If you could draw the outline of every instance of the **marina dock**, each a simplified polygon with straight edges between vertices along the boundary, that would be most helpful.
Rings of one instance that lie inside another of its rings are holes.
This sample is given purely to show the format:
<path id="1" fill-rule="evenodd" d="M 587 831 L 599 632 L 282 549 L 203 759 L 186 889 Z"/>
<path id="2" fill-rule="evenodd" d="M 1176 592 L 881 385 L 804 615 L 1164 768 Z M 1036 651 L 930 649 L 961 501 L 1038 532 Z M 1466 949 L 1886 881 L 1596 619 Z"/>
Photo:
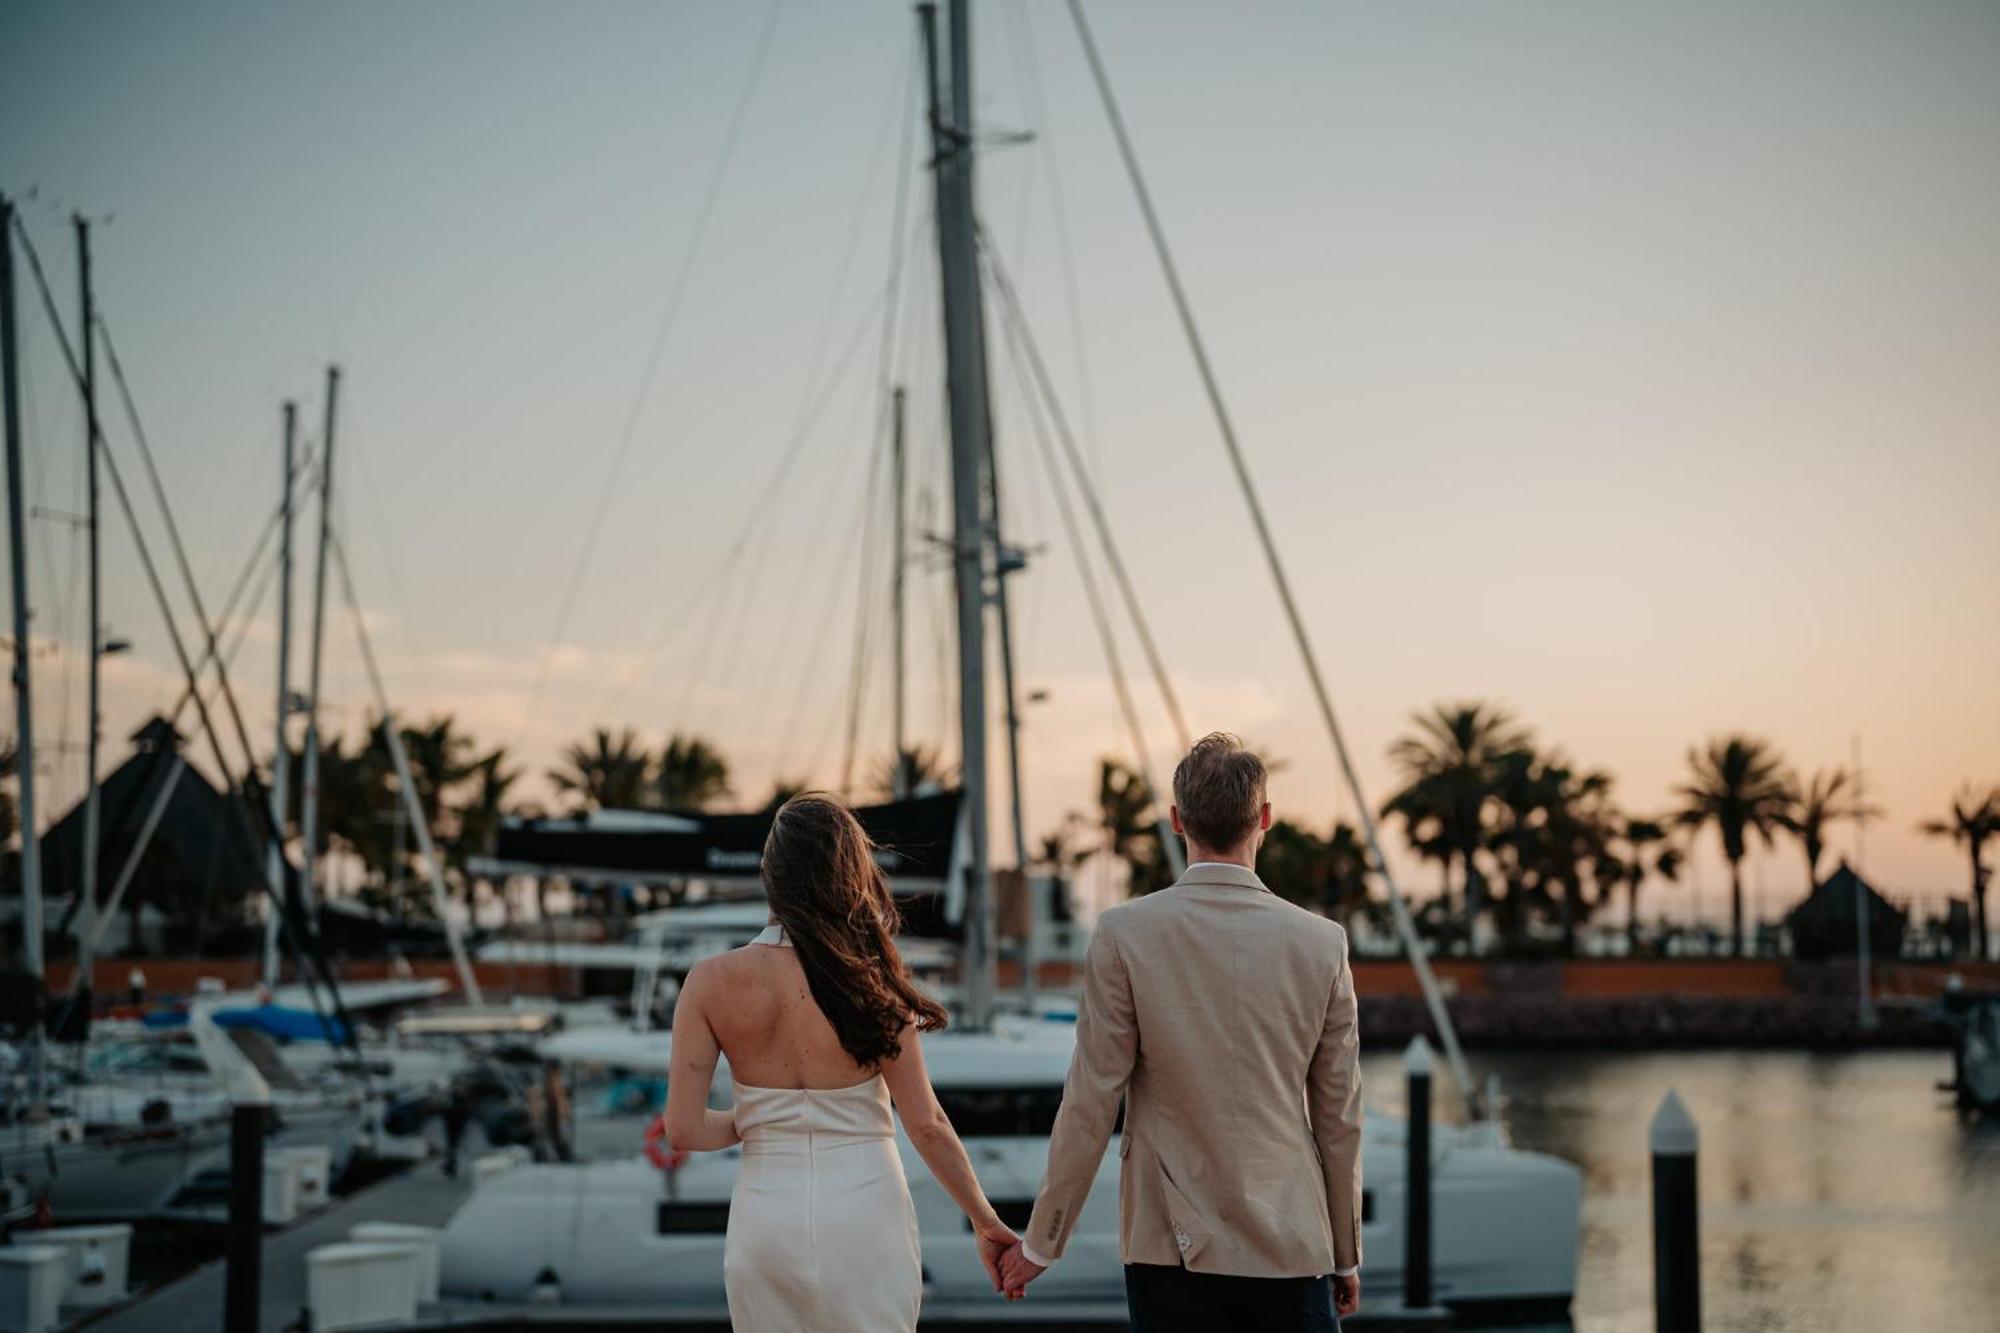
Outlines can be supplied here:
<path id="1" fill-rule="evenodd" d="M 303 1312 L 307 1304 L 307 1254 L 317 1247 L 344 1241 L 353 1227 L 369 1222 L 392 1222 L 441 1227 L 472 1186 L 469 1174 L 447 1178 L 436 1163 L 428 1163 L 336 1200 L 285 1229 L 269 1233 L 264 1240 L 259 1329 L 269 1332 L 307 1327 Z M 209 1333 L 220 1326 L 224 1306 L 225 1260 L 219 1258 L 80 1324 L 96 1333 Z"/>

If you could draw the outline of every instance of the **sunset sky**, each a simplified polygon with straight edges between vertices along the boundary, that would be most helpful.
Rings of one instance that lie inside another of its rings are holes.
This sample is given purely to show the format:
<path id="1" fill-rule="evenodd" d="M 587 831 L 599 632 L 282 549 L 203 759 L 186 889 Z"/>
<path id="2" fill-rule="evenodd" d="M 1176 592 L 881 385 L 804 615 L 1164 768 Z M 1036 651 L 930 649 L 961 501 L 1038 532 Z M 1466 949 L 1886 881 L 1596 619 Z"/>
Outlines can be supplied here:
<path id="1" fill-rule="evenodd" d="M 1805 771 L 1862 758 L 1886 818 L 1868 832 L 1866 870 L 1895 896 L 1965 892 L 1962 852 L 1915 832 L 1965 779 L 2000 783 L 2000 6 L 1984 3 L 1147 4 L 1088 7 L 1369 790 L 1378 804 L 1393 777 L 1384 752 L 1414 709 L 1454 698 L 1494 698 L 1582 764 L 1611 769 L 1631 810 L 1663 810 L 1692 743 L 1734 728 L 1765 735 Z M 0 10 L 0 169 L 73 320 L 72 208 L 95 216 L 98 292 L 208 598 L 218 603 L 278 495 L 280 402 L 294 397 L 317 437 L 324 364 L 343 366 L 336 510 L 399 711 L 444 712 L 540 771 L 596 723 L 700 730 L 733 758 L 739 797 L 760 803 L 776 775 L 837 781 L 860 575 L 860 501 L 877 441 L 882 307 L 900 179 L 907 191 L 894 376 L 910 384 L 912 473 L 925 534 L 942 530 L 942 370 L 925 154 L 909 130 L 915 27 L 908 4 L 423 4 L 11 4 Z M 1231 728 L 1279 760 L 1278 811 L 1319 825 L 1350 811 L 1064 7 L 975 3 L 982 217 L 1013 272 L 1196 730 Z M 1091 803 L 1098 756 L 1126 753 L 1107 676 L 996 318 L 990 336 L 1007 534 L 1031 555 L 1016 588 L 1024 730 L 1031 832 Z M 82 722 L 80 538 L 43 518 L 30 545 L 49 805 L 78 797 Z M 109 747 L 179 692 L 172 655 L 121 521 L 106 522 L 107 623 L 137 649 L 107 665 Z M 79 413 L 29 285 L 22 312 L 31 504 L 71 512 L 83 503 Z M 912 734 L 948 739 L 947 585 L 934 545 L 912 567 Z M 337 597 L 327 662 L 328 719 L 352 730 L 371 706 Z M 269 747 L 273 625 L 267 600 L 238 665 L 261 745 Z M 1802 887 L 1802 857 L 1785 842 L 1751 866 L 1753 898 L 1775 912 Z M 1122 646 L 1163 772 L 1175 742 L 1129 633 Z M 861 732 L 866 763 L 887 750 L 887 671 L 878 645 Z M 138 460 L 107 381 L 112 444 L 136 485 Z M 1696 865 L 1702 901 L 1719 910 L 1723 876 L 1712 848 Z M 605 495 L 572 615 L 558 617 Z M 796 433 L 799 459 L 773 498 L 765 488 Z"/>

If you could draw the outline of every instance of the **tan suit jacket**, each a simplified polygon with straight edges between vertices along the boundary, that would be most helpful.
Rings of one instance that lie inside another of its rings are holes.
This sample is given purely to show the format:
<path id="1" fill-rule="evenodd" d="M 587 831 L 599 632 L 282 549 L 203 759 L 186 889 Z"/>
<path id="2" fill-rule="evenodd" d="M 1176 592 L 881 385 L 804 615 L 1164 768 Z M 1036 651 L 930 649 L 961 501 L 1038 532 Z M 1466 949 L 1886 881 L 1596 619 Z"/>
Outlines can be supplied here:
<path id="1" fill-rule="evenodd" d="M 1262 1277 L 1316 1276 L 1357 1267 L 1361 1259 L 1361 1102 L 1356 1005 L 1345 932 L 1339 925 L 1279 899 L 1249 869 L 1198 864 L 1168 889 L 1111 909 L 1100 918 L 1088 950 L 1073 1060 L 1051 1140 L 1048 1170 L 1025 1236 L 1029 1250 L 1059 1259 L 1108 1145 L 1122 1096 L 1121 1253 L 1124 1262 L 1184 1266 L 1192 1271 Z"/>

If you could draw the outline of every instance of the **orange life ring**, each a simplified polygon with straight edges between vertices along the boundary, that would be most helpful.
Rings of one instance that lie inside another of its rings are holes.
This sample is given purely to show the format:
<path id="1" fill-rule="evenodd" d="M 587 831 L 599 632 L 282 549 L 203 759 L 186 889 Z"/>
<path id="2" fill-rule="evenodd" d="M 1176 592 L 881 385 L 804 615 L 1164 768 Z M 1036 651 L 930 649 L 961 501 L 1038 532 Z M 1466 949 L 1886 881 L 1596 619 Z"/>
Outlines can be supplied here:
<path id="1" fill-rule="evenodd" d="M 647 1158 L 657 1169 L 670 1172 L 676 1170 L 688 1160 L 689 1153 L 671 1148 L 667 1141 L 665 1117 L 661 1115 L 650 1122 L 644 1133 L 644 1151 Z"/>

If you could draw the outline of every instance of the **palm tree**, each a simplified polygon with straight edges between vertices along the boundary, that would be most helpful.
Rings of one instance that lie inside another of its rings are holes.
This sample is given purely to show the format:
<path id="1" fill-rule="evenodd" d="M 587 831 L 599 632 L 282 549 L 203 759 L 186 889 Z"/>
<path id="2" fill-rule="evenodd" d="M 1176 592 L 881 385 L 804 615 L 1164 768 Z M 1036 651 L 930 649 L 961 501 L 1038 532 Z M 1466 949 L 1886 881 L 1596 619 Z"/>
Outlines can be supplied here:
<path id="1" fill-rule="evenodd" d="M 1970 857 L 1977 957 L 1984 962 L 1989 956 L 1989 934 L 1986 895 L 1989 873 L 1983 861 L 1984 844 L 2000 834 L 2000 786 L 1981 790 L 1968 781 L 1953 797 L 1950 816 L 1945 819 L 1927 821 L 1919 826 L 1923 833 L 1965 843 Z"/>
<path id="2" fill-rule="evenodd" d="M 557 791 L 575 798 L 575 804 L 582 809 L 640 809 L 648 804 L 650 761 L 635 732 L 627 727 L 614 736 L 607 728 L 597 727 L 589 741 L 570 744 L 562 754 L 562 766 L 549 770 L 548 778 Z"/>
<path id="3" fill-rule="evenodd" d="M 875 765 L 870 776 L 870 788 L 878 796 L 892 799 L 901 794 L 915 794 L 927 788 L 944 788 L 957 780 L 957 769 L 947 762 L 939 749 L 921 743 L 900 752 L 884 755 Z"/>
<path id="4" fill-rule="evenodd" d="M 1098 804 L 1104 841 L 1103 850 L 1126 862 L 1130 872 L 1128 892 L 1135 897 L 1166 887 L 1169 880 L 1151 791 L 1140 774 L 1116 759 L 1101 759 Z"/>
<path id="5" fill-rule="evenodd" d="M 1600 771 L 1578 771 L 1559 755 L 1540 756 L 1519 750 L 1495 762 L 1496 818 L 1487 839 L 1507 891 L 1497 906 L 1502 932 L 1508 939 L 1519 939 L 1532 909 L 1554 917 L 1560 925 L 1564 952 L 1574 953 L 1576 928 L 1600 903 L 1603 893 L 1620 873 L 1609 850 L 1618 819 L 1610 803 L 1611 777 Z"/>
<path id="6" fill-rule="evenodd" d="M 675 732 L 666 740 L 656 771 L 655 782 L 661 807 L 671 810 L 700 810 L 719 798 L 730 794 L 728 762 L 711 742 L 697 736 Z"/>
<path id="7" fill-rule="evenodd" d="M 1636 910 L 1637 895 L 1649 876 L 1656 874 L 1670 881 L 1677 880 L 1681 862 L 1681 852 L 1668 844 L 1668 830 L 1661 820 L 1623 816 L 1617 823 L 1614 838 L 1623 847 L 1624 855 L 1607 857 L 1604 869 L 1607 887 L 1621 883 L 1625 886 L 1627 903 L 1626 926 L 1628 954 L 1638 953 L 1638 920 Z M 1655 846 L 1661 849 L 1656 853 L 1648 853 Z"/>
<path id="8" fill-rule="evenodd" d="M 1339 820 L 1325 839 L 1287 818 L 1273 822 L 1259 855 L 1260 875 L 1276 894 L 1288 900 L 1317 909 L 1330 916 L 1348 917 L 1367 896 L 1368 858 L 1364 841 L 1353 825 Z"/>
<path id="9" fill-rule="evenodd" d="M 1385 803 L 1383 815 L 1401 817 L 1410 846 L 1421 855 L 1439 860 L 1446 866 L 1446 896 L 1450 898 L 1450 863 L 1455 859 L 1459 865 L 1466 942 L 1471 940 L 1471 923 L 1483 908 L 1484 883 L 1475 857 L 1487 838 L 1489 805 L 1494 797 L 1496 766 L 1505 756 L 1526 751 L 1531 739 L 1506 710 L 1484 701 L 1434 705 L 1431 710 L 1413 715 L 1414 731 L 1395 741 L 1388 753 L 1402 771 L 1404 786 Z"/>
<path id="10" fill-rule="evenodd" d="M 1710 740 L 1704 748 L 1692 748 L 1687 755 L 1692 779 L 1676 790 L 1684 803 L 1674 819 L 1693 833 L 1713 822 L 1730 866 L 1732 934 L 1737 954 L 1746 953 L 1741 872 L 1749 835 L 1755 832 L 1768 848 L 1773 842 L 1773 831 L 1781 827 L 1793 800 L 1779 755 L 1766 740 L 1740 733 Z"/>
<path id="11" fill-rule="evenodd" d="M 1782 826 L 1800 840 L 1808 868 L 1807 893 L 1819 884 L 1818 866 L 1824 854 L 1826 837 L 1830 825 L 1843 820 L 1863 821 L 1879 817 L 1880 809 L 1864 801 L 1859 776 L 1844 768 L 1817 771 L 1809 780 L 1803 782 L 1794 774 L 1788 781 L 1792 797 L 1790 807 L 1782 818 Z"/>
<path id="12" fill-rule="evenodd" d="M 523 775 L 522 770 L 506 768 L 506 747 L 499 747 L 471 763 L 467 774 L 470 790 L 458 812 L 457 829 L 448 856 L 461 870 L 469 856 L 490 854 L 494 849 L 501 822 L 513 810 L 508 800 L 509 791 Z"/>

